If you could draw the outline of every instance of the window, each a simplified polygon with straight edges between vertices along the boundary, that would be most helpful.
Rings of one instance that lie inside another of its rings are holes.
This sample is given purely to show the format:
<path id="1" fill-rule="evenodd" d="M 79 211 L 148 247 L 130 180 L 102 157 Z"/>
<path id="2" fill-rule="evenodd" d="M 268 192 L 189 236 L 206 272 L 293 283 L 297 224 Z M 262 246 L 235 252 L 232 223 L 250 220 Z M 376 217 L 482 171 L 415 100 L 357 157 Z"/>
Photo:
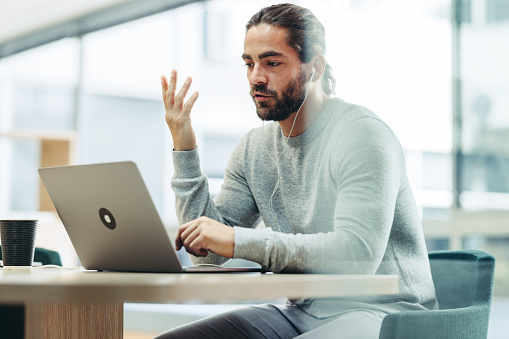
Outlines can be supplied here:
<path id="1" fill-rule="evenodd" d="M 460 21 L 459 35 L 462 88 L 461 116 L 462 130 L 461 189 L 461 206 L 467 209 L 507 209 L 509 205 L 509 152 L 509 116 L 507 112 L 509 105 L 509 99 L 506 94 L 509 89 L 509 66 L 506 61 L 509 57 L 509 46 L 506 39 L 509 32 L 509 17 L 507 13 L 507 3 L 502 1 L 479 1 L 471 3 L 477 6 L 471 21 Z"/>
<path id="2" fill-rule="evenodd" d="M 171 41 L 170 31 L 172 19 L 170 13 L 162 13 L 85 35 L 82 39 L 83 56 L 82 89 L 79 112 L 78 132 L 80 137 L 79 150 L 79 163 L 94 163 L 124 161 L 133 161 L 137 164 L 159 212 L 164 215 L 168 209 L 165 205 L 165 191 L 164 180 L 169 161 L 168 156 L 171 145 L 168 141 L 164 121 L 164 107 L 161 101 L 160 76 L 167 70 L 172 59 L 169 48 Z"/>
<path id="3" fill-rule="evenodd" d="M 0 153 L 4 164 L 0 169 L 0 212 L 13 211 L 33 211 L 39 209 L 39 181 L 37 171 L 41 164 L 41 140 L 47 135 L 60 135 L 74 132 L 75 126 L 75 105 L 76 85 L 78 80 L 77 57 L 78 44 L 76 39 L 64 39 L 21 53 L 0 60 L 0 137 Z"/>

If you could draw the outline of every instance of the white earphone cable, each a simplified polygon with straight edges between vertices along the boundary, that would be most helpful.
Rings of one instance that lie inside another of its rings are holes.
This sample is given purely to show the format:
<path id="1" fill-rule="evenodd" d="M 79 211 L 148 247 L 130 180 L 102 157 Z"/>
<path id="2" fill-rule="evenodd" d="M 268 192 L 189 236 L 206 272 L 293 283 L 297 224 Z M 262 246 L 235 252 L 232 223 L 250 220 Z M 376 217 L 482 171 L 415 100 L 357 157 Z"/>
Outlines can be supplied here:
<path id="1" fill-rule="evenodd" d="M 271 155 L 266 146 L 264 142 L 263 143 L 264 148 L 266 152 L 276 167 L 277 173 L 277 181 L 269 200 L 269 208 L 278 228 L 279 232 L 281 232 L 281 228 L 280 226 L 273 208 L 273 198 L 275 194 L 279 188 L 281 181 L 280 168 L 279 170 L 278 162 L 288 146 L 290 137 L 295 125 L 296 121 L 301 109 L 305 102 L 309 93 L 310 87 L 312 80 L 314 80 L 314 75 L 315 71 L 313 68 L 303 101 L 300 106 L 295 117 L 290 131 L 286 139 L 286 144 L 281 152 L 275 160 Z M 264 140 L 264 120 L 262 126 L 262 140 Z"/>

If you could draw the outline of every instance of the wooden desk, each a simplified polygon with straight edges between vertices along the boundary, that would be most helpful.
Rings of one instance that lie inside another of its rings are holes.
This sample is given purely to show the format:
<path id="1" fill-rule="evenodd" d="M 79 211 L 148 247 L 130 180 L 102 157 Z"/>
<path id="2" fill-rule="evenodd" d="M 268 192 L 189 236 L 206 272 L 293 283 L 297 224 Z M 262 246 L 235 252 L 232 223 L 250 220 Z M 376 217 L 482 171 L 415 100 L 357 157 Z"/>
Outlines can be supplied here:
<path id="1" fill-rule="evenodd" d="M 108 339 L 123 338 L 123 302 L 171 302 L 175 303 L 187 301 L 218 302 L 267 299 L 287 297 L 291 298 L 308 297 L 336 297 L 360 295 L 394 294 L 398 292 L 398 276 L 322 275 L 275 274 L 244 273 L 226 274 L 168 274 L 105 272 L 57 269 L 34 269 L 30 271 L 0 271 L 0 304 L 25 304 L 25 339 L 40 338 L 103 338 Z"/>

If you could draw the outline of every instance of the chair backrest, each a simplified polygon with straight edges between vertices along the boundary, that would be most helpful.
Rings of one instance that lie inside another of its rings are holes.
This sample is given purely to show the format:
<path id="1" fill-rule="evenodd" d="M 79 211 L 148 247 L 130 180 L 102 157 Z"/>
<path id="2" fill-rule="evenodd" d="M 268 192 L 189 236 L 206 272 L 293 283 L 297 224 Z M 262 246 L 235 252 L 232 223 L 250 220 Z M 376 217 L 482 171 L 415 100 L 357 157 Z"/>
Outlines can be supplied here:
<path id="1" fill-rule="evenodd" d="M 38 247 L 35 247 L 34 256 L 34 262 L 39 262 L 43 264 L 44 265 L 55 265 L 62 266 L 61 258 L 59 252 Z M 2 258 L 1 249 L 1 245 L 0 248 L 0 261 Z"/>
<path id="2" fill-rule="evenodd" d="M 459 251 L 442 251 L 430 252 L 429 255 L 431 270 L 440 309 L 452 309 L 466 307 L 473 305 L 487 302 L 491 305 L 491 299 L 494 275 L 494 259 L 492 255 L 486 252 L 477 250 L 461 250 Z"/>
<path id="3" fill-rule="evenodd" d="M 34 257 L 34 262 L 39 262 L 43 264 L 44 265 L 53 265 L 62 266 L 61 258 L 59 252 L 38 247 L 35 248 Z"/>

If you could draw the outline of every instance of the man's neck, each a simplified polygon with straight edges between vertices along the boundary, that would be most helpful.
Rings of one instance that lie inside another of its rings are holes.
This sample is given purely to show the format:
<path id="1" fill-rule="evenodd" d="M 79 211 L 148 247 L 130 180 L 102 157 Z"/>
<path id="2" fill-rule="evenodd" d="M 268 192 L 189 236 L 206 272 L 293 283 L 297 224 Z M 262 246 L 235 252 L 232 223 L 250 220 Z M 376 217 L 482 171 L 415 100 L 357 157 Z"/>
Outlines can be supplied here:
<path id="1" fill-rule="evenodd" d="M 331 98 L 328 96 L 320 89 L 319 91 L 310 91 L 303 105 L 300 110 L 300 113 L 296 112 L 292 114 L 285 120 L 279 122 L 284 135 L 288 137 L 291 130 L 291 134 L 290 137 L 294 137 L 303 133 L 315 122 L 327 103 Z M 296 120 L 295 118 L 297 113 L 298 113 Z"/>

